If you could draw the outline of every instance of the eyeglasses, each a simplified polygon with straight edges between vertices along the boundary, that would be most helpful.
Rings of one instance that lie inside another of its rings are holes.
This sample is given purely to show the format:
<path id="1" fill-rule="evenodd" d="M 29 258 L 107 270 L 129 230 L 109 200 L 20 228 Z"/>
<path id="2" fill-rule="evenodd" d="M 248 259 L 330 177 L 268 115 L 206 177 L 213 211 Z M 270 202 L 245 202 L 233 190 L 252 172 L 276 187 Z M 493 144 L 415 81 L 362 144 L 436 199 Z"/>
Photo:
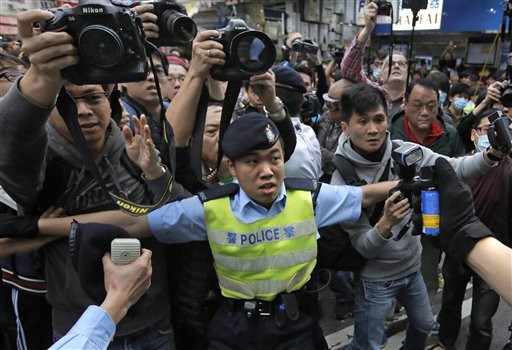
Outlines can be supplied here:
<path id="1" fill-rule="evenodd" d="M 168 80 L 171 82 L 179 81 L 181 83 L 185 80 L 185 76 L 183 75 L 178 76 L 168 75 Z"/>
<path id="2" fill-rule="evenodd" d="M 97 106 L 102 104 L 106 102 L 108 99 L 108 93 L 106 92 L 94 92 L 92 93 L 87 94 L 80 96 L 74 96 L 70 95 L 76 103 L 80 100 L 83 100 L 85 104 L 86 104 L 91 107 Z"/>
<path id="3" fill-rule="evenodd" d="M 9 72 L 4 72 L 0 74 L 0 80 L 6 80 L 10 82 L 15 82 L 17 78 L 18 78 L 24 75 L 24 73 L 16 71 L 7 71 Z"/>
<path id="4" fill-rule="evenodd" d="M 476 128 L 477 132 L 478 133 L 483 134 L 487 134 L 488 130 L 490 126 L 490 124 L 489 124 L 479 127 Z"/>
<path id="5" fill-rule="evenodd" d="M 413 111 L 418 112 L 420 112 L 424 109 L 422 108 L 426 108 L 427 112 L 433 112 L 431 113 L 437 112 L 438 106 L 439 105 L 435 102 L 430 102 L 425 104 L 423 103 L 419 103 L 415 102 L 413 103 L 407 104 Z"/>
<path id="6" fill-rule="evenodd" d="M 329 111 L 333 112 L 339 110 L 339 101 L 333 101 L 335 102 L 328 101 L 324 101 L 325 103 L 325 105 Z"/>

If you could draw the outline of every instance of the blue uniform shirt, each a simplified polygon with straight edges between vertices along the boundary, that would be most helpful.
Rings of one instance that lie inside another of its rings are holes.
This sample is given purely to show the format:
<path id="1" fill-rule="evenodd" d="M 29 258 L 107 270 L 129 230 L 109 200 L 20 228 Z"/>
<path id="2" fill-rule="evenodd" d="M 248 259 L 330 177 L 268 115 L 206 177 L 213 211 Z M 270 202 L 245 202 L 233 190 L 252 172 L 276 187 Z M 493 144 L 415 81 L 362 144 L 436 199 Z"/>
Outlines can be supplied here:
<path id="1" fill-rule="evenodd" d="M 197 196 L 170 203 L 148 214 L 148 223 L 153 235 L 161 242 L 168 243 L 182 243 L 192 241 L 207 240 L 203 205 Z M 362 191 L 360 187 L 342 186 L 333 186 L 323 183 L 317 198 L 317 203 L 315 211 L 315 221 L 318 228 L 344 221 L 355 221 L 360 218 L 362 201 Z M 240 222 L 250 223 L 270 216 L 274 216 L 282 212 L 286 204 L 287 197 L 285 187 L 283 183 L 277 198 L 269 210 L 256 203 L 240 188 L 239 192 L 230 198 L 230 203 L 233 214 Z"/>
<path id="2" fill-rule="evenodd" d="M 87 309 L 67 334 L 49 348 L 50 350 L 63 349 L 72 349 L 76 350 L 83 349 L 89 349 L 93 350 L 100 349 L 107 349 L 114 335 L 116 328 L 115 324 L 110 315 L 103 309 L 97 306 L 91 305 Z"/>

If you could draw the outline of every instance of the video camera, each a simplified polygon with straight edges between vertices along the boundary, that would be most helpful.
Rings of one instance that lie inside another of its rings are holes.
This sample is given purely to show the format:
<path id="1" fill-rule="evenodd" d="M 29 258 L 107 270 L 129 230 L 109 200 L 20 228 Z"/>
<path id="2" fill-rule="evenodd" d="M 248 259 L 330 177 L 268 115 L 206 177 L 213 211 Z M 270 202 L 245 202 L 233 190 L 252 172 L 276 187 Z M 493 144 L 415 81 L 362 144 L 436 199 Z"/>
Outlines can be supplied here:
<path id="1" fill-rule="evenodd" d="M 490 122 L 490 125 L 488 131 L 488 135 L 489 141 L 492 147 L 507 155 L 512 153 L 512 131 L 510 128 L 512 121 L 509 117 L 505 115 L 500 111 L 496 111 L 488 117 Z"/>
<path id="2" fill-rule="evenodd" d="M 142 4 L 152 4 L 154 7 L 153 13 L 157 16 L 157 24 L 160 30 L 158 39 L 147 39 L 158 46 L 184 46 L 190 44 L 197 35 L 197 27 L 194 21 L 188 16 L 185 8 L 181 3 L 171 0 L 144 0 L 139 3 Z"/>
<path id="3" fill-rule="evenodd" d="M 65 31 L 73 37 L 75 46 L 78 50 L 79 62 L 75 65 L 62 69 L 62 76 L 72 83 L 80 85 L 140 81 L 147 77 L 147 66 L 145 46 L 145 36 L 142 23 L 137 14 L 122 4 L 104 0 L 79 0 L 78 6 L 71 8 L 53 8 L 48 10 L 55 15 L 51 20 L 38 22 L 42 32 L 52 31 L 56 32 Z"/>
<path id="4" fill-rule="evenodd" d="M 264 73 L 270 69 L 274 63 L 276 58 L 276 49 L 273 42 L 265 33 L 249 28 L 243 19 L 231 19 L 227 25 L 223 28 L 218 30 L 219 36 L 211 39 L 222 44 L 225 55 L 225 65 L 213 65 L 210 72 L 214 79 L 224 81 L 238 81 L 250 79 L 250 76 Z"/>
<path id="5" fill-rule="evenodd" d="M 292 43 L 291 49 L 292 51 L 301 52 L 312 54 L 317 54 L 318 50 L 318 46 L 314 44 L 312 40 L 308 39 L 303 39 L 296 38 Z"/>

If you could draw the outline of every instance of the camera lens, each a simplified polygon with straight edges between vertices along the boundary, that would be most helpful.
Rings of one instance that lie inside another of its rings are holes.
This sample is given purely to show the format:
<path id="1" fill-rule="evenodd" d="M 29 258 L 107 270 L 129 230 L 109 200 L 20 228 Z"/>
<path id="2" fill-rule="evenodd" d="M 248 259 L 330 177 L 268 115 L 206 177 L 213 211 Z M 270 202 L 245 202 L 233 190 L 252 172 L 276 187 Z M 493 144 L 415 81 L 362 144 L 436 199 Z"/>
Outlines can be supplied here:
<path id="1" fill-rule="evenodd" d="M 197 27 L 194 21 L 189 17 L 181 13 L 174 10 L 166 10 L 162 15 L 162 21 L 164 24 L 164 34 L 170 37 L 169 39 L 177 40 L 183 42 L 190 42 L 196 37 L 197 31 Z"/>
<path id="2" fill-rule="evenodd" d="M 80 33 L 78 41 L 78 47 L 80 51 L 80 56 L 84 58 L 93 65 L 106 68 L 116 65 L 120 61 L 123 56 L 124 51 L 124 47 L 121 39 L 116 32 L 109 28 L 101 25 L 89 25 Z"/>
<path id="3" fill-rule="evenodd" d="M 505 107 L 509 108 L 512 107 L 512 87 L 509 87 L 507 86 L 500 99 L 501 104 Z"/>
<path id="4" fill-rule="evenodd" d="M 262 32 L 254 31 L 247 31 L 239 34 L 234 38 L 231 44 L 231 57 L 239 67 L 243 71 L 250 74 L 261 74 L 267 71 L 274 64 L 276 57 L 276 50 L 274 45 L 270 38 Z"/>

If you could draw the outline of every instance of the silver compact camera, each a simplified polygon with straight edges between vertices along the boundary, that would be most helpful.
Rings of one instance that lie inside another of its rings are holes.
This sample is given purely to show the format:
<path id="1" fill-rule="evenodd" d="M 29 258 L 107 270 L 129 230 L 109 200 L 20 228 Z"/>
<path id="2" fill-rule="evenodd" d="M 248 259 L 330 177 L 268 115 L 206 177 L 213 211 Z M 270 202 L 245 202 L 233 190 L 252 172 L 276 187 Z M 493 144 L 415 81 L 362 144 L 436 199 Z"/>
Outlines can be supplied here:
<path id="1" fill-rule="evenodd" d="M 133 262 L 139 258 L 141 253 L 141 245 L 139 240 L 135 238 L 117 238 L 111 241 L 111 259 L 114 264 L 120 265 L 129 264 Z"/>

